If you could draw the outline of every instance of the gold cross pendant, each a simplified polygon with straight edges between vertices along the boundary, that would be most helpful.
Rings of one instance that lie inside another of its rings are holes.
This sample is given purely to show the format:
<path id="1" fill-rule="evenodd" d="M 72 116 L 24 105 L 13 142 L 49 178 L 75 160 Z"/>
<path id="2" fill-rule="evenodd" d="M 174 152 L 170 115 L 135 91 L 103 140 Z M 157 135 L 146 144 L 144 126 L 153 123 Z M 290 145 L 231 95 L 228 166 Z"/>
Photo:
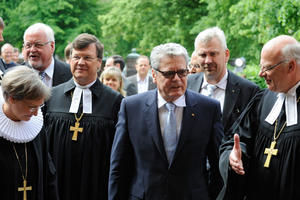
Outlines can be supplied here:
<path id="1" fill-rule="evenodd" d="M 78 126 L 81 124 L 77 121 L 75 122 L 75 126 L 70 126 L 70 131 L 74 131 L 72 138 L 73 141 L 77 141 L 78 133 L 79 132 L 83 132 L 83 128 Z"/>
<path id="2" fill-rule="evenodd" d="M 271 158 L 273 155 L 276 156 L 278 152 L 278 149 L 274 149 L 275 145 L 276 145 L 276 141 L 272 141 L 271 146 L 270 144 L 270 148 L 265 148 L 265 150 L 264 154 L 267 154 L 267 158 L 265 162 L 264 167 L 268 168 L 270 163 Z"/>
<path id="3" fill-rule="evenodd" d="M 23 180 L 23 187 L 19 187 L 18 190 L 19 191 L 23 191 L 23 200 L 27 200 L 27 190 L 30 191 L 32 190 L 32 186 L 27 186 L 27 181 L 25 180 Z"/>

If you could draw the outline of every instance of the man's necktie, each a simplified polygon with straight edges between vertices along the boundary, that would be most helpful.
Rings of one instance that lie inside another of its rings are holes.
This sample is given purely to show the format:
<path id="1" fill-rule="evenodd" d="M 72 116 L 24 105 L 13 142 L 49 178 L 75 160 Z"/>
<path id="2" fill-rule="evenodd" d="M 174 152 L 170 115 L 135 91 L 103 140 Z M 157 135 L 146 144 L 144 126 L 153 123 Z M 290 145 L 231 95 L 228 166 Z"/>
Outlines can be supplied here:
<path id="1" fill-rule="evenodd" d="M 44 71 L 40 71 L 39 73 L 40 79 L 44 82 L 45 82 L 45 78 L 46 74 Z"/>
<path id="2" fill-rule="evenodd" d="M 210 84 L 207 85 L 208 96 L 211 97 L 212 97 L 212 96 L 214 92 L 217 87 L 217 86 Z"/>
<path id="3" fill-rule="evenodd" d="M 177 144 L 177 133 L 176 119 L 174 109 L 175 111 L 175 105 L 172 103 L 166 103 L 166 107 L 168 110 L 168 115 L 164 128 L 164 132 L 163 136 L 165 149 L 169 163 L 171 163 L 173 157 Z"/>

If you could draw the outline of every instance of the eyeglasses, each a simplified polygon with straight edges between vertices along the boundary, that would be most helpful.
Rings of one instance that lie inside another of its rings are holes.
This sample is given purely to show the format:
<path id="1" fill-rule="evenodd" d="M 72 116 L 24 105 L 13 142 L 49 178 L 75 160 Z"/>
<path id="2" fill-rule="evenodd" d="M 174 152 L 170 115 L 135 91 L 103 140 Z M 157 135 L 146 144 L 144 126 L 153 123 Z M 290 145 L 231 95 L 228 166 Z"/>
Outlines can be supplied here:
<path id="1" fill-rule="evenodd" d="M 267 71 L 269 71 L 273 69 L 283 63 L 288 62 L 288 60 L 283 60 L 278 63 L 271 66 L 265 67 L 261 67 L 261 73 L 263 73 Z"/>
<path id="2" fill-rule="evenodd" d="M 39 49 L 40 49 L 47 44 L 51 42 L 52 41 L 48 41 L 44 43 L 28 43 L 30 42 L 23 44 L 23 47 L 28 50 L 29 48 L 30 50 L 33 46 Z"/>
<path id="3" fill-rule="evenodd" d="M 176 76 L 174 75 L 177 74 L 180 78 L 184 78 L 183 77 L 187 76 L 188 73 L 188 69 L 183 69 L 176 71 L 161 71 L 157 69 L 154 69 L 157 71 L 161 73 L 165 78 L 172 79 Z"/>
<path id="4" fill-rule="evenodd" d="M 75 55 L 74 56 L 73 55 L 71 59 L 74 61 L 78 61 L 82 58 L 84 61 L 91 62 L 95 59 L 97 59 L 97 57 L 85 56 L 81 56 L 83 57 Z"/>
<path id="5" fill-rule="evenodd" d="M 198 64 L 189 64 L 188 67 L 190 69 L 194 68 L 192 67 L 196 68 L 200 68 L 200 65 Z"/>
<path id="6" fill-rule="evenodd" d="M 42 104 L 42 105 L 34 107 L 33 106 L 29 106 L 29 110 L 31 113 L 36 112 L 39 108 L 43 108 L 44 106 L 44 104 Z"/>

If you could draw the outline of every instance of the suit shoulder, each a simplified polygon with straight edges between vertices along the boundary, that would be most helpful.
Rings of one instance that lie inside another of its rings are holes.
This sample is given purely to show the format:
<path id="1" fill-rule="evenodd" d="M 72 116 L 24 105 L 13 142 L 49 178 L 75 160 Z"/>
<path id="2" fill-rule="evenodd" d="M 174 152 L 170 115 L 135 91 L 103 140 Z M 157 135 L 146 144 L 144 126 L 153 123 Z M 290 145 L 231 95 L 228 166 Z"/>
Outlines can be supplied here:
<path id="1" fill-rule="evenodd" d="M 133 75 L 126 78 L 126 79 L 131 82 L 136 80 L 136 75 Z"/>
<path id="2" fill-rule="evenodd" d="M 186 94 L 187 98 L 189 98 L 189 99 L 197 104 L 205 104 L 209 105 L 210 104 L 219 105 L 219 101 L 216 100 L 201 94 L 197 92 L 193 91 L 189 89 L 187 89 Z"/>

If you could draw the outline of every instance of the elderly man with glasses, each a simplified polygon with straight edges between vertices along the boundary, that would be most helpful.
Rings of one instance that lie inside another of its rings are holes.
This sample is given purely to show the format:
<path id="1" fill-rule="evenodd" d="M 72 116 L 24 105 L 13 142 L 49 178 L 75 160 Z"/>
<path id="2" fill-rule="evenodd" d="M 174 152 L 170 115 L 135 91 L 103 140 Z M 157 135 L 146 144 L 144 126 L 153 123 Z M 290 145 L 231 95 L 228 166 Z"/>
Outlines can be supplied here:
<path id="1" fill-rule="evenodd" d="M 55 44 L 54 33 L 51 27 L 45 24 L 41 23 L 37 23 L 28 27 L 24 33 L 23 51 L 24 55 L 27 59 L 27 65 L 33 68 L 38 71 L 43 81 L 48 87 L 52 87 L 68 81 L 72 76 L 69 65 L 53 57 L 54 52 L 55 48 Z"/>
<path id="2" fill-rule="evenodd" d="M 226 184 L 221 193 L 219 199 L 269 199 L 283 200 L 286 199 L 300 199 L 300 174 L 298 173 L 300 166 L 300 123 L 299 125 L 300 111 L 299 103 L 300 95 L 300 44 L 295 38 L 286 35 L 282 35 L 272 39 L 265 44 L 261 52 L 261 58 L 260 63 L 261 69 L 258 76 L 265 78 L 268 89 L 260 92 L 252 99 L 247 108 L 242 114 L 240 119 L 233 125 L 229 135 L 224 138 L 224 142 L 221 147 L 220 169 L 225 183 Z M 234 177 L 238 177 L 245 185 L 237 185 L 234 183 L 242 183 L 232 181 Z"/>
<path id="3" fill-rule="evenodd" d="M 172 200 L 195 199 L 215 199 L 220 187 L 220 176 L 218 170 L 218 149 L 223 133 L 221 118 L 220 106 L 217 101 L 186 89 L 188 69 L 187 70 L 188 56 L 186 49 L 179 44 L 167 43 L 155 47 L 151 53 L 152 75 L 157 88 L 134 96 L 124 98 L 121 105 L 111 157 L 111 163 L 109 185 L 109 200 L 126 199 Z M 205 174 L 207 156 L 211 164 L 212 176 L 209 183 Z"/>

